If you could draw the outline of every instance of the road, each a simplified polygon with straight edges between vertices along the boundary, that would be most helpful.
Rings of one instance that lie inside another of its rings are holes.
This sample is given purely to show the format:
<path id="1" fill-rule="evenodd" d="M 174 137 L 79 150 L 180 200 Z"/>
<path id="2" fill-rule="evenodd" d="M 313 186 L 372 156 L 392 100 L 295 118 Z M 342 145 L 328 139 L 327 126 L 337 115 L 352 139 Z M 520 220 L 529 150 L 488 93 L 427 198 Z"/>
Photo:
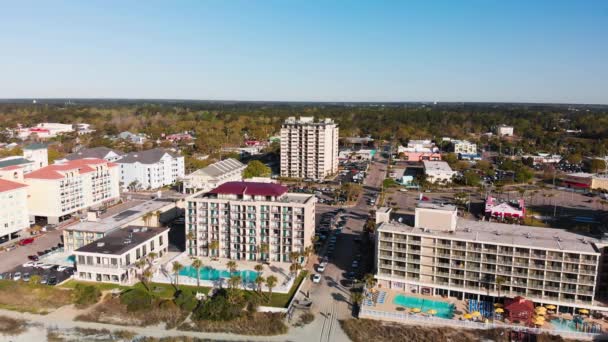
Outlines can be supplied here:
<path id="1" fill-rule="evenodd" d="M 316 325 L 316 336 L 311 336 L 310 341 L 326 342 L 331 341 L 349 341 L 340 326 L 338 320 L 353 318 L 350 302 L 350 288 L 346 287 L 344 281 L 346 273 L 353 271 L 359 271 L 359 277 L 373 270 L 373 254 L 362 246 L 362 242 L 356 242 L 354 238 L 362 236 L 363 228 L 366 220 L 372 207 L 367 204 L 367 200 L 378 195 L 383 180 L 386 173 L 387 161 L 378 155 L 376 160 L 371 163 L 367 176 L 364 182 L 364 191 L 354 206 L 347 209 L 342 216 L 347 220 L 342 233 L 338 236 L 334 254 L 322 275 L 322 281 L 317 284 L 307 281 L 298 296 L 303 297 L 307 292 L 313 301 L 313 312 L 318 317 L 312 324 Z M 315 274 L 320 258 L 312 257 L 307 267 L 310 274 Z M 333 207 L 317 205 L 317 215 L 330 211 L 338 211 Z M 351 265 L 357 254 L 362 254 L 358 270 L 352 269 Z"/>

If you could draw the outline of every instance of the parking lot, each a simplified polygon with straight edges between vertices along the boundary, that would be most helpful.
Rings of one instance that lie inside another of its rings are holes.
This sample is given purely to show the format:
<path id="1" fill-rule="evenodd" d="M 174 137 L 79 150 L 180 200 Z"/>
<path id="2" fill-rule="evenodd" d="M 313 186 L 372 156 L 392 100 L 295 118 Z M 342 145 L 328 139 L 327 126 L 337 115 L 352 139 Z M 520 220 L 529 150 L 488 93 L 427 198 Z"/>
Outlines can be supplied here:
<path id="1" fill-rule="evenodd" d="M 42 284 L 55 285 L 60 283 L 71 277 L 74 272 L 74 267 L 70 267 L 46 264 L 42 264 L 34 266 L 31 264 L 34 264 L 29 262 L 22 265 L 18 266 L 9 272 L 2 273 L 0 276 L 3 279 L 21 280 L 26 282 L 30 281 L 31 277 L 35 275 L 40 277 L 40 281 Z"/>

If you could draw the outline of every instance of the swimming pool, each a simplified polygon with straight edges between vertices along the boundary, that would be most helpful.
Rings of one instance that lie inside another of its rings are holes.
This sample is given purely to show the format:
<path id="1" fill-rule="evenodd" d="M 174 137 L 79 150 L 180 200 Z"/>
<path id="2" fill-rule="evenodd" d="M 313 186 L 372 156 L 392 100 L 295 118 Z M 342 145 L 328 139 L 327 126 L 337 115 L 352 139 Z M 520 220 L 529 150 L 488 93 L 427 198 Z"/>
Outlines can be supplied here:
<path id="1" fill-rule="evenodd" d="M 417 308 L 421 309 L 421 312 L 425 313 L 432 309 L 437 311 L 436 317 L 451 319 L 453 317 L 454 305 L 446 302 L 438 301 L 427 299 L 402 295 L 399 294 L 394 297 L 393 303 L 399 305 L 404 306 L 411 309 L 413 308 Z"/>
<path id="2" fill-rule="evenodd" d="M 231 275 L 239 275 L 243 281 L 248 282 L 253 282 L 257 277 L 257 272 L 250 270 L 244 270 L 238 271 L 232 274 L 227 270 L 220 270 L 208 267 L 206 267 L 199 270 L 199 278 L 202 280 L 217 280 L 221 278 L 230 278 Z M 197 275 L 196 269 L 191 266 L 186 266 L 178 273 L 182 276 L 187 276 L 196 279 Z"/>
<path id="3" fill-rule="evenodd" d="M 67 257 L 66 260 L 68 263 L 72 263 L 76 262 L 76 260 L 75 255 L 71 255 Z"/>

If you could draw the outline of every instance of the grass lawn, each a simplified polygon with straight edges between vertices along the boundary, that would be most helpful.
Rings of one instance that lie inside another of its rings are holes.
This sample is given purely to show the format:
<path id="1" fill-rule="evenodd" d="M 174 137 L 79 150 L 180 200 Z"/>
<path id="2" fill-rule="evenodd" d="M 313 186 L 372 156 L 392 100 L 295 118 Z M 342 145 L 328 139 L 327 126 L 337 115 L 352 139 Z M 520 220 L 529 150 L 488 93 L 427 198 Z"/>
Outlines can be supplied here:
<path id="1" fill-rule="evenodd" d="M 17 311 L 45 314 L 58 308 L 72 303 L 72 291 L 68 289 L 39 284 L 27 283 L 20 281 L 4 280 L 0 280 L 0 308 Z"/>
<path id="2" fill-rule="evenodd" d="M 93 282 L 79 281 L 72 279 L 59 286 L 59 287 L 73 289 L 78 284 L 97 287 L 99 290 L 104 291 L 110 290 L 118 288 L 121 289 L 125 289 L 130 287 L 121 286 L 116 284 L 102 283 Z"/>

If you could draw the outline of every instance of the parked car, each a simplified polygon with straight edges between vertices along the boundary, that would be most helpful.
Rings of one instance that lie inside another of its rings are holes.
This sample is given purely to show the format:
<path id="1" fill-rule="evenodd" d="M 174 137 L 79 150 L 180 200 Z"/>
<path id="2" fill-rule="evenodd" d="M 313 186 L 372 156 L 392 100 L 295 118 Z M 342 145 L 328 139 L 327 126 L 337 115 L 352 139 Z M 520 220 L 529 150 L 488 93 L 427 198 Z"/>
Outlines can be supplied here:
<path id="1" fill-rule="evenodd" d="M 326 267 L 324 266 L 326 265 L 321 264 L 317 267 L 317 271 L 320 273 L 323 273 L 324 272 Z"/>
<path id="2" fill-rule="evenodd" d="M 66 266 L 61 265 L 63 266 L 58 266 L 57 269 L 57 271 L 62 272 L 68 269 L 70 267 Z"/>
<path id="3" fill-rule="evenodd" d="M 53 286 L 57 284 L 57 278 L 55 276 L 51 276 L 51 278 L 50 276 L 47 282 L 47 285 L 49 285 Z"/>
<path id="4" fill-rule="evenodd" d="M 24 273 L 22 279 L 25 282 L 29 282 L 30 280 L 30 273 Z"/>
<path id="5" fill-rule="evenodd" d="M 41 264 L 39 267 L 43 269 L 50 269 L 54 267 L 54 265 L 48 264 Z"/>
<path id="6" fill-rule="evenodd" d="M 24 239 L 20 241 L 19 240 L 19 245 L 23 246 L 31 244 L 35 241 L 34 240 L 33 238 L 28 238 Z"/>
<path id="7" fill-rule="evenodd" d="M 39 261 L 37 261 L 33 263 L 32 267 L 37 268 L 41 267 L 41 266 L 45 264 Z"/>
<path id="8" fill-rule="evenodd" d="M 21 273 L 19 272 L 17 272 L 13 274 L 13 278 L 11 278 L 15 281 L 17 281 L 21 279 Z"/>
<path id="9" fill-rule="evenodd" d="M 48 277 L 47 276 L 43 276 L 40 282 L 40 284 L 47 284 L 48 280 Z"/>
<path id="10" fill-rule="evenodd" d="M 320 283 L 321 279 L 321 275 L 319 274 L 315 274 L 313 277 L 313 283 Z"/>
<path id="11" fill-rule="evenodd" d="M 28 258 L 29 260 L 34 261 L 38 261 L 39 259 L 40 258 L 36 255 L 29 255 Z"/>
<path id="12" fill-rule="evenodd" d="M 29 261 L 25 263 L 21 266 L 23 267 L 30 268 L 28 267 L 33 267 L 34 265 L 34 261 Z"/>

